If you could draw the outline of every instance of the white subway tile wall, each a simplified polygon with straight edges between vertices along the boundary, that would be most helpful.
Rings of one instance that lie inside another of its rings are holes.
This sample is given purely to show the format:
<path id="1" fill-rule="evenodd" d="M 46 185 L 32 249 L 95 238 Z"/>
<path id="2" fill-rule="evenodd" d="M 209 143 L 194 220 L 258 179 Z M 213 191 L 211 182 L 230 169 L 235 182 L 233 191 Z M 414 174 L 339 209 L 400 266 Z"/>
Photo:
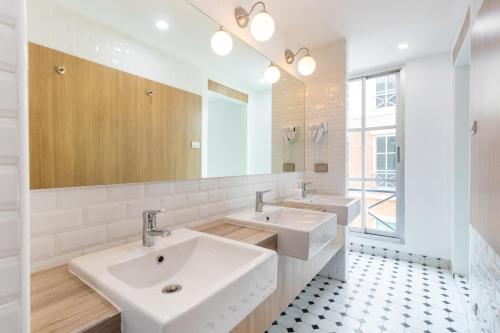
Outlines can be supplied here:
<path id="1" fill-rule="evenodd" d="M 470 226 L 470 256 L 471 260 L 470 273 L 470 291 L 471 319 L 471 323 L 470 332 L 500 333 L 500 256 L 482 237 L 473 226 Z"/>
<path id="2" fill-rule="evenodd" d="M 20 246 L 19 190 L 19 131 L 20 125 L 18 117 L 18 68 L 17 57 L 18 29 L 16 25 L 17 8 L 18 4 L 15 0 L 0 0 L 0 323 L 2 332 L 18 332 L 20 328 L 21 311 L 20 306 Z"/>
<path id="3" fill-rule="evenodd" d="M 272 94 L 272 170 L 279 173 L 283 168 L 284 163 L 295 163 L 295 170 L 304 171 L 305 142 L 304 139 L 308 132 L 303 128 L 305 120 L 304 107 L 305 100 L 304 99 L 304 85 L 289 77 L 285 77 L 273 85 Z M 298 127 L 297 136 L 298 140 L 289 142 L 285 139 L 283 131 L 284 127 L 293 127 Z"/>
<path id="4" fill-rule="evenodd" d="M 311 54 L 316 58 L 317 66 L 315 73 L 305 79 L 306 87 L 305 99 L 306 109 L 305 123 L 306 127 L 310 124 L 319 121 L 328 121 L 327 147 L 328 173 L 314 172 L 315 150 L 312 140 L 306 136 L 305 153 L 305 179 L 313 182 L 308 188 L 324 193 L 340 195 L 346 195 L 346 179 L 347 175 L 346 166 L 346 110 L 347 78 L 346 41 L 339 41 L 311 50 Z"/>
<path id="5" fill-rule="evenodd" d="M 271 193 L 266 194 L 266 200 L 276 200 L 291 196 L 296 189 L 298 180 L 302 175 L 298 173 L 282 173 L 284 174 L 231 177 L 183 181 L 87 187 L 64 189 L 34 190 L 30 191 L 32 206 L 32 270 L 35 271 L 61 264 L 78 255 L 139 239 L 142 231 L 142 210 L 164 208 L 166 212 L 158 216 L 158 225 L 174 228 L 187 227 L 209 222 L 220 218 L 229 213 L 253 207 L 255 198 L 255 190 L 270 189 Z M 7 224 L 12 216 L 0 217 L 0 227 L 5 219 Z M 70 192 L 70 198 L 65 197 Z"/>

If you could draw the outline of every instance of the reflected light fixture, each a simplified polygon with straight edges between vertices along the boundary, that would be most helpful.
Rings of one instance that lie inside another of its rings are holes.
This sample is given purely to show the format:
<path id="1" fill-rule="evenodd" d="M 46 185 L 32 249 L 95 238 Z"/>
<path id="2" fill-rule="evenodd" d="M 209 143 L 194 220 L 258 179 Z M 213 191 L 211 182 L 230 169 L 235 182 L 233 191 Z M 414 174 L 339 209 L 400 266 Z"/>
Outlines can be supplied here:
<path id="1" fill-rule="evenodd" d="M 242 28 L 246 28 L 248 25 L 250 20 L 250 16 L 257 5 L 262 5 L 263 9 L 251 20 L 250 25 L 250 30 L 252 35 L 256 40 L 261 42 L 269 40 L 273 36 L 275 29 L 275 25 L 274 21 L 272 17 L 266 10 L 265 4 L 261 1 L 254 4 L 248 12 L 242 7 L 237 7 L 235 10 L 235 18 L 238 25 Z"/>
<path id="2" fill-rule="evenodd" d="M 169 28 L 169 24 L 166 21 L 162 20 L 158 20 L 155 25 L 158 30 L 162 30 L 163 31 L 168 29 Z"/>
<path id="3" fill-rule="evenodd" d="M 220 27 L 220 29 L 216 32 L 214 34 L 211 39 L 211 45 L 212 49 L 216 54 L 220 56 L 224 56 L 228 55 L 231 51 L 233 47 L 233 41 L 231 36 L 225 31 L 224 31 L 222 27 Z"/>
<path id="4" fill-rule="evenodd" d="M 409 48 L 409 43 L 405 42 L 403 42 L 399 44 L 398 47 L 399 50 L 405 50 Z"/>
<path id="5" fill-rule="evenodd" d="M 264 81 L 268 83 L 273 84 L 279 81 L 281 74 L 280 69 L 275 65 L 274 65 L 271 63 L 266 69 L 264 73 Z"/>
<path id="6" fill-rule="evenodd" d="M 300 51 L 305 50 L 307 54 L 299 60 L 298 65 L 298 70 L 301 75 L 305 76 L 309 76 L 315 71 L 316 67 L 316 63 L 315 59 L 311 56 L 308 48 L 304 47 L 299 49 L 294 53 L 289 48 L 285 52 L 285 56 L 287 64 L 291 64 L 294 62 L 295 58 L 299 53 Z"/>

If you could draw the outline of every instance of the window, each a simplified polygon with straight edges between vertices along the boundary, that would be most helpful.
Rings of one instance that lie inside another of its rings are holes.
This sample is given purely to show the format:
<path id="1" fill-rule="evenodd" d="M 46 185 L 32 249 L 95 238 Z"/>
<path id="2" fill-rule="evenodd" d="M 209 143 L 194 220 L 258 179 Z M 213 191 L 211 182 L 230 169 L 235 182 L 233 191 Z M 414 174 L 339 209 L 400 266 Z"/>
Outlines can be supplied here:
<path id="1" fill-rule="evenodd" d="M 350 230 L 375 235 L 402 238 L 404 226 L 404 160 L 401 155 L 404 150 L 404 131 L 403 110 L 401 101 L 398 97 L 400 90 L 400 71 L 389 73 L 359 77 L 349 82 L 348 111 L 348 184 L 349 196 L 361 198 L 361 215 L 350 224 Z"/>
<path id="2" fill-rule="evenodd" d="M 389 107 L 396 105 L 396 87 L 395 76 L 384 76 L 376 78 L 376 105 L 377 109 Z"/>
<path id="3" fill-rule="evenodd" d="M 395 135 L 381 135 L 373 137 L 376 141 L 374 144 L 375 148 L 375 168 L 374 173 L 376 180 L 376 186 L 391 189 L 395 189 L 396 175 L 396 139 Z"/>

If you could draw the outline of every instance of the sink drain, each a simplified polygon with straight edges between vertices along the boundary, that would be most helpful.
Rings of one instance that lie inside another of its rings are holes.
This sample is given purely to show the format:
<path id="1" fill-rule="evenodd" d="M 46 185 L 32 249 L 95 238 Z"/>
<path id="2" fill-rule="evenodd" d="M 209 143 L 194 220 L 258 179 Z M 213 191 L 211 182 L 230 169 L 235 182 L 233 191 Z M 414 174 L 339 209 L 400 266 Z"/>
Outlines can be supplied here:
<path id="1" fill-rule="evenodd" d="M 178 284 L 170 284 L 172 285 L 168 285 L 163 288 L 162 291 L 163 294 L 170 294 L 178 292 L 182 289 L 182 286 Z"/>

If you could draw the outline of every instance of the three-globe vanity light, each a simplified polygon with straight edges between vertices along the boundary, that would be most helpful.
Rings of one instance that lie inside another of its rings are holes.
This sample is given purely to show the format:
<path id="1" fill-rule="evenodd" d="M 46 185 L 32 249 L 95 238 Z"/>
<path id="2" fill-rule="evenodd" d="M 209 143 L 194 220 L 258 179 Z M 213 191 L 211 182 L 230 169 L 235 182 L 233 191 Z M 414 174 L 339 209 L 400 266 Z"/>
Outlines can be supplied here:
<path id="1" fill-rule="evenodd" d="M 221 26 L 220 29 L 216 32 L 214 34 L 211 39 L 211 47 L 214 52 L 215 53 L 220 56 L 224 56 L 228 55 L 231 51 L 233 47 L 233 42 L 232 38 L 229 33 L 225 32 Z"/>
<path id="2" fill-rule="evenodd" d="M 295 53 L 288 48 L 285 52 L 285 56 L 287 64 L 291 64 L 294 62 L 295 58 L 302 50 L 306 51 L 306 55 L 299 60 L 298 65 L 298 70 L 301 75 L 305 76 L 309 76 L 315 71 L 316 67 L 316 62 L 314 58 L 310 54 L 308 48 L 302 47 Z"/>
<path id="3" fill-rule="evenodd" d="M 250 16 L 257 5 L 262 5 L 263 9 L 251 20 L 250 25 L 250 31 L 252 35 L 256 40 L 261 42 L 269 40 L 273 36 L 275 29 L 275 25 L 274 21 L 272 17 L 266 10 L 265 4 L 261 1 L 254 3 L 249 12 L 240 6 L 235 9 L 235 18 L 238 25 L 242 28 L 246 28 L 248 25 L 250 20 Z"/>

